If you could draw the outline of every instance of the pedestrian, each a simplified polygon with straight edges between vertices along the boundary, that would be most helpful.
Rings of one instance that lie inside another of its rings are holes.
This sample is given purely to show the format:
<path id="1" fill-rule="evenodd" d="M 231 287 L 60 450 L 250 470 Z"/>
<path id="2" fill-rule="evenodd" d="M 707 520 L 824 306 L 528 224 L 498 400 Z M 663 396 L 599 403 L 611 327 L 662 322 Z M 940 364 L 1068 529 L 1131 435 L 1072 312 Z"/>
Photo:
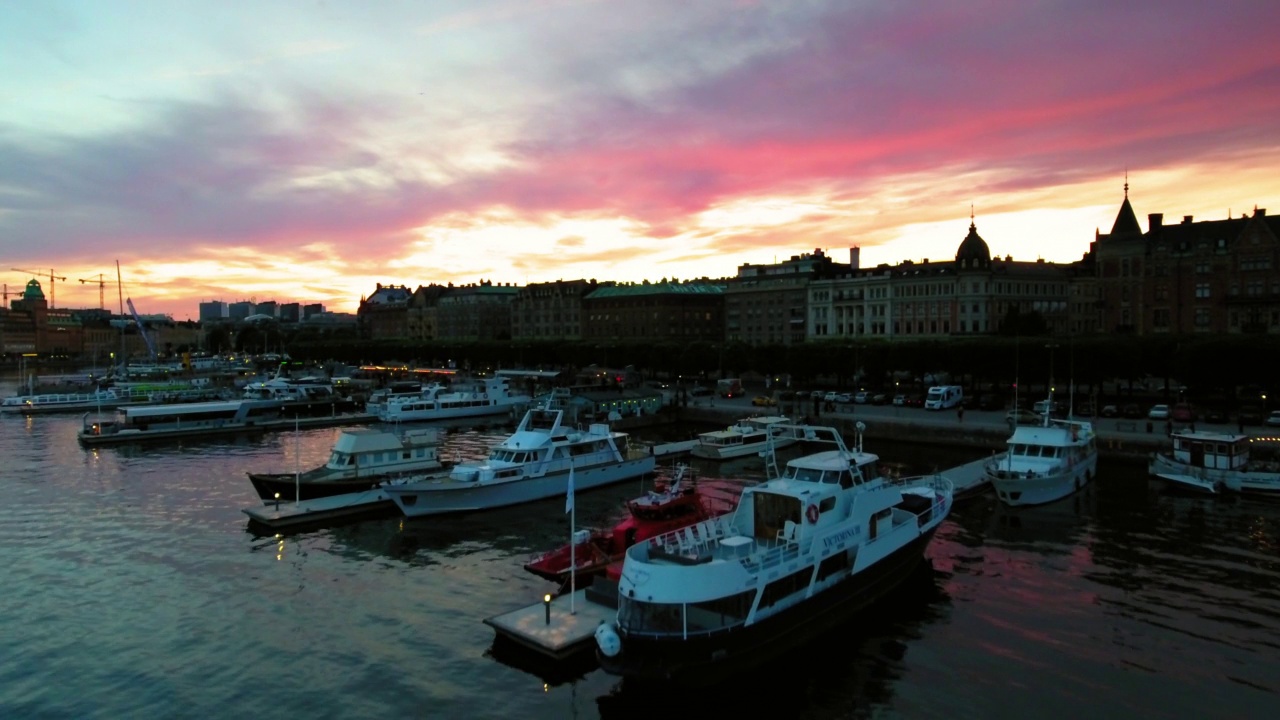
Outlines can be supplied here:
<path id="1" fill-rule="evenodd" d="M 963 422 L 964 410 L 964 406 L 958 406 L 957 412 L 958 422 Z"/>

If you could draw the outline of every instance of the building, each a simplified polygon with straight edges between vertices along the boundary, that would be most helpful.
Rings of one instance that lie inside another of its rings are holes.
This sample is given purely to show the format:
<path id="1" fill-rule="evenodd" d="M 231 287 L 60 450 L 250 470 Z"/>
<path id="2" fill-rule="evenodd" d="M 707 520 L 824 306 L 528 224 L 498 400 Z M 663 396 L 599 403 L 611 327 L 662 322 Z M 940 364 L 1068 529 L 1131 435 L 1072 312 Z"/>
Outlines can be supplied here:
<path id="1" fill-rule="evenodd" d="M 598 288 L 596 280 L 559 281 L 532 284 L 519 289 L 511 304 L 512 339 L 530 341 L 576 341 L 582 339 L 583 299 Z"/>
<path id="2" fill-rule="evenodd" d="M 441 294 L 436 302 L 438 339 L 451 342 L 478 342 L 510 340 L 512 331 L 511 306 L 520 289 L 513 284 L 494 284 L 486 280 L 479 283 L 458 287 L 451 287 Z"/>
<path id="3" fill-rule="evenodd" d="M 209 301 L 199 303 L 199 319 L 201 323 L 225 321 L 230 318 L 228 304 L 222 301 Z"/>
<path id="4" fill-rule="evenodd" d="M 412 293 L 404 286 L 384 286 L 378 282 L 374 293 L 361 299 L 357 312 L 361 337 L 373 340 L 406 338 L 408 334 L 407 317 L 407 303 Z"/>
<path id="5" fill-rule="evenodd" d="M 450 290 L 447 286 L 433 284 L 426 286 L 419 286 L 413 293 L 407 303 L 407 329 L 408 337 L 422 341 L 429 341 L 437 339 L 439 332 L 438 307 L 439 299 Z"/>
<path id="6" fill-rule="evenodd" d="M 10 301 L 10 307 L 0 312 L 0 351 L 9 356 L 32 354 L 48 357 L 53 356 L 78 356 L 83 352 L 84 344 L 83 329 L 78 317 L 70 310 L 51 308 L 44 295 L 39 281 L 32 278 L 19 298 Z"/>
<path id="7" fill-rule="evenodd" d="M 696 342 L 722 343 L 724 339 L 724 297 L 727 281 L 700 280 L 687 282 L 631 283 L 600 287 L 583 298 L 583 339 L 588 341 L 611 340 L 687 343 Z"/>
<path id="8" fill-rule="evenodd" d="M 1162 213 L 1149 213 L 1147 231 L 1143 233 L 1129 199 L 1127 182 L 1123 202 L 1109 234 L 1096 234 L 1097 322 L 1102 332 L 1139 335 L 1208 333 L 1215 334 L 1278 333 L 1280 324 L 1280 221 L 1260 208 L 1240 217 L 1196 222 L 1192 216 L 1184 216 L 1179 224 L 1165 225 Z"/>
<path id="9" fill-rule="evenodd" d="M 775 344 L 788 345 L 805 342 L 807 333 L 808 286 L 811 280 L 847 272 L 858 265 L 859 248 L 850 248 L 850 264 L 837 264 L 820 249 L 794 256 L 783 262 L 770 265 L 741 264 L 734 280 L 726 284 L 724 292 L 725 340 L 753 345 Z"/>

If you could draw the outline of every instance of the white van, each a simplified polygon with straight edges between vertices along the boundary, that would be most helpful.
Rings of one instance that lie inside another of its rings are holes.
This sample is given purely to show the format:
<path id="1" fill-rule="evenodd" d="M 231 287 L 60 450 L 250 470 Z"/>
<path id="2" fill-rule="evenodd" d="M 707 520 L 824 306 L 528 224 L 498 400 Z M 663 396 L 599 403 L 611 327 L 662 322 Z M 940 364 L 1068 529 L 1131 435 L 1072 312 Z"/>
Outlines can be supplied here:
<path id="1" fill-rule="evenodd" d="M 944 385 L 929 388 L 925 401 L 924 408 L 928 410 L 941 410 L 959 406 L 963 398 L 962 387 L 957 385 Z"/>

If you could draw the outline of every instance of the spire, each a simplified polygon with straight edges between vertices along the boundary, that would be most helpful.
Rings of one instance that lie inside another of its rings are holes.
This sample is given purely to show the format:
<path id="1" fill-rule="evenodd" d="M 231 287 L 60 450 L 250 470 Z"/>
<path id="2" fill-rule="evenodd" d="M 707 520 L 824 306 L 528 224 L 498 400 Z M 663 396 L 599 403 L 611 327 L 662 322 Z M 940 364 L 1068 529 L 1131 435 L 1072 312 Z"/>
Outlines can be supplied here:
<path id="1" fill-rule="evenodd" d="M 1122 204 L 1110 233 L 1111 236 L 1133 234 L 1141 235 L 1142 231 L 1128 197 L 1129 184 L 1127 178 L 1127 168 L 1125 172 L 1124 197 Z"/>

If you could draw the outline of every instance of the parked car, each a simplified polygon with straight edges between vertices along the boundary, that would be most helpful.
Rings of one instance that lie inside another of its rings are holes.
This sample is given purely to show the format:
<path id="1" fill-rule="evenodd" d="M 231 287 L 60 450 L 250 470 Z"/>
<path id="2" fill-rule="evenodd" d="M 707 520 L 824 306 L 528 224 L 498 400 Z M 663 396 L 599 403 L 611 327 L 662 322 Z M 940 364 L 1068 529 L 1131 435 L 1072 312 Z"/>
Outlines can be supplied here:
<path id="1" fill-rule="evenodd" d="M 1188 423 L 1194 422 L 1197 418 L 1195 413 L 1191 405 L 1184 403 L 1180 403 L 1174 405 L 1170 411 L 1170 416 L 1174 421 Z"/>
<path id="2" fill-rule="evenodd" d="M 762 406 L 769 407 L 776 406 L 777 404 L 776 400 L 771 396 L 755 396 L 752 401 L 752 406 Z"/>
<path id="3" fill-rule="evenodd" d="M 1100 416 L 1107 418 L 1114 418 L 1119 416 L 1120 412 L 1117 406 L 1112 404 L 1108 404 L 1103 406 L 1100 412 Z"/>
<path id="4" fill-rule="evenodd" d="M 871 403 L 874 405 L 882 405 L 886 404 L 888 399 L 886 393 L 874 393 L 871 398 Z"/>
<path id="5" fill-rule="evenodd" d="M 1156 404 L 1151 407 L 1147 414 L 1147 419 L 1158 420 L 1165 420 L 1170 419 L 1171 415 L 1170 407 L 1166 404 Z"/>
<path id="6" fill-rule="evenodd" d="M 1035 412 L 1024 409 L 1016 409 L 1006 412 L 1006 421 L 1015 424 L 1039 424 L 1043 423 L 1043 416 Z"/>
<path id="7" fill-rule="evenodd" d="M 901 407 L 906 405 L 907 397 L 905 394 L 899 393 L 894 396 L 892 401 L 892 405 Z"/>
<path id="8" fill-rule="evenodd" d="M 814 390 L 808 395 L 812 399 L 822 399 L 826 393 L 824 391 L 819 389 L 820 390 Z"/>
<path id="9" fill-rule="evenodd" d="M 1272 411 L 1265 421 L 1265 425 L 1273 427 L 1280 427 L 1280 410 Z"/>
<path id="10" fill-rule="evenodd" d="M 907 396 L 905 404 L 908 407 L 914 407 L 923 408 L 925 403 L 925 394 L 916 393 Z"/>
<path id="11" fill-rule="evenodd" d="M 852 401 L 852 397 L 850 393 L 839 393 L 835 395 L 834 402 L 839 403 L 849 403 Z"/>
<path id="12" fill-rule="evenodd" d="M 860 391 L 855 394 L 853 398 L 853 402 L 860 404 L 865 404 L 869 402 L 870 398 L 870 393 L 866 391 Z"/>
<path id="13" fill-rule="evenodd" d="M 823 396 L 824 402 L 836 402 L 840 394 L 835 391 L 829 391 Z"/>

